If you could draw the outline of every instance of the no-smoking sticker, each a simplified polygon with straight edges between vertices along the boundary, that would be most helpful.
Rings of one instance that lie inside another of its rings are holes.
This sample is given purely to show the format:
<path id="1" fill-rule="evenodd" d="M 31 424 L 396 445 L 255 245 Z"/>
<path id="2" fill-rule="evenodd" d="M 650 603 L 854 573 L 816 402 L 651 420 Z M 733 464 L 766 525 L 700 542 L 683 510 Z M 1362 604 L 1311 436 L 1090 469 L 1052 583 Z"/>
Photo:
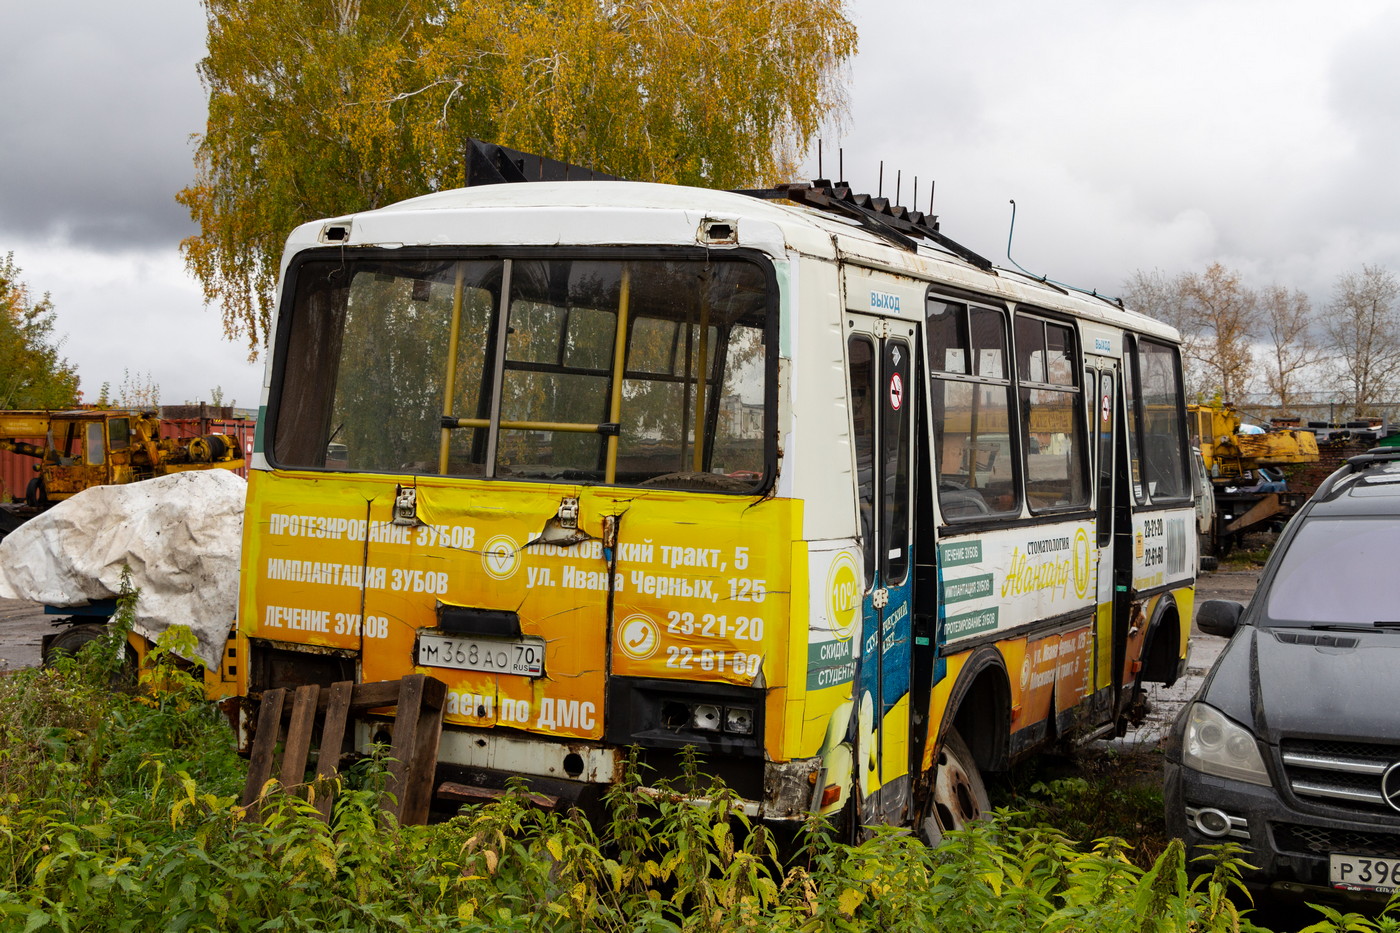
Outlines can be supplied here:
<path id="1" fill-rule="evenodd" d="M 1109 394 L 1105 393 L 1102 397 L 1101 406 L 1101 420 L 1106 423 L 1111 420 L 1111 398 Z"/>
<path id="2" fill-rule="evenodd" d="M 889 390 L 889 396 L 891 409 L 897 411 L 901 408 L 903 395 L 903 388 L 901 375 L 897 372 L 891 375 Z"/>

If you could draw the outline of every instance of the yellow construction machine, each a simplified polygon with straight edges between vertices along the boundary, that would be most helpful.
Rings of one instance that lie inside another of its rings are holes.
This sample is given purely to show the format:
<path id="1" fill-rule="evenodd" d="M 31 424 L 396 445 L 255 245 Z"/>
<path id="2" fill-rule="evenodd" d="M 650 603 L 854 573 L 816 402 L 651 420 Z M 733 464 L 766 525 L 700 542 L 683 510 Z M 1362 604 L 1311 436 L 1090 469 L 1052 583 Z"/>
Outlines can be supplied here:
<path id="1" fill-rule="evenodd" d="M 1224 555 L 1246 532 L 1255 531 L 1288 518 L 1308 497 L 1308 491 L 1288 490 L 1281 467 L 1318 461 L 1320 452 L 1313 432 L 1288 428 L 1265 429 L 1245 424 L 1238 411 L 1225 404 L 1188 405 L 1188 419 L 1213 489 L 1215 504 L 1214 524 L 1209 534 L 1214 555 Z"/>
<path id="2" fill-rule="evenodd" d="M 45 508 L 93 486 L 123 484 L 175 472 L 215 468 L 238 469 L 244 465 L 240 443 L 232 436 L 217 434 L 178 438 L 161 436 L 161 422 L 154 412 L 118 409 L 89 409 L 68 411 L 0 411 L 0 450 L 35 458 L 35 475 L 26 485 L 23 501 L 0 505 L 0 537 Z"/>

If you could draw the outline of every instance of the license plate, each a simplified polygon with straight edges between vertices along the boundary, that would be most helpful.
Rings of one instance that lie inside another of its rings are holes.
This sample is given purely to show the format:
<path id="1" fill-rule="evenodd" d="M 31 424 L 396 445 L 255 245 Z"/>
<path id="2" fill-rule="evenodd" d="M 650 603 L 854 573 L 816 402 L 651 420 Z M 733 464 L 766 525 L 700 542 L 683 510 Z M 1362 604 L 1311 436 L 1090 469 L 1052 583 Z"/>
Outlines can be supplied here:
<path id="1" fill-rule="evenodd" d="M 1332 853 L 1330 857 L 1330 881 L 1333 887 L 1345 889 L 1393 893 L 1400 884 L 1400 859 L 1369 857 Z"/>
<path id="2" fill-rule="evenodd" d="M 419 637 L 417 652 L 417 665 L 533 677 L 543 676 L 545 646 L 543 640 L 517 640 L 464 636 L 451 636 L 423 633 Z"/>

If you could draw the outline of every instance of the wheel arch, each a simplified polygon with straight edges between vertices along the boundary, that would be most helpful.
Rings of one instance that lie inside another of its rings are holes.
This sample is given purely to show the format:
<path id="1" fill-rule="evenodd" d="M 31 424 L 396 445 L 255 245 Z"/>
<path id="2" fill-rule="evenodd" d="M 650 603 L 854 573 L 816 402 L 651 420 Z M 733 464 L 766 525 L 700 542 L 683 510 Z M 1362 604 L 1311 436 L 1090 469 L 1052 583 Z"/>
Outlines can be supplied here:
<path id="1" fill-rule="evenodd" d="M 939 732 L 940 740 L 950 727 L 957 729 L 980 769 L 984 771 L 1000 771 L 1008 768 L 1010 714 L 1011 710 L 1010 681 L 1002 655 L 994 646 L 986 645 L 975 650 L 960 672 L 951 692 L 940 722 Z"/>
<path id="2" fill-rule="evenodd" d="M 1138 681 L 1161 683 L 1167 686 L 1173 685 L 1182 672 L 1183 656 L 1179 654 L 1183 630 L 1180 607 L 1173 593 L 1167 591 L 1157 602 L 1149 622 L 1143 653 L 1143 665 Z"/>

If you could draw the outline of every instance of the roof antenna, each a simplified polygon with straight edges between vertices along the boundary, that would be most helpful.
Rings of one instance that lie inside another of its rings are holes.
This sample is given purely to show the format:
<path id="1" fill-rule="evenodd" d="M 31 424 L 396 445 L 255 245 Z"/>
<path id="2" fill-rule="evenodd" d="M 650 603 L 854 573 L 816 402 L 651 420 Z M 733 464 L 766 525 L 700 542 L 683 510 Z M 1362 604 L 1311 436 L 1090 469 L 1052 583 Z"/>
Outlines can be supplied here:
<path id="1" fill-rule="evenodd" d="M 819 137 L 818 142 L 817 150 L 818 162 L 818 171 L 817 176 L 819 179 L 823 177 L 822 164 L 822 141 Z"/>
<path id="2" fill-rule="evenodd" d="M 931 180 L 930 189 L 930 194 L 929 215 L 932 216 L 934 211 L 934 199 L 936 183 L 936 179 Z"/>
<path id="3" fill-rule="evenodd" d="M 1012 216 L 1008 235 L 1007 258 L 1015 268 L 1034 280 L 1089 295 L 1122 307 L 1122 299 L 1100 294 L 1095 290 L 1089 290 L 1051 279 L 1043 275 L 1037 275 L 1024 268 L 1011 257 L 1011 244 L 1014 233 L 1014 228 L 1016 212 L 1016 200 L 1011 199 Z"/>
<path id="4" fill-rule="evenodd" d="M 881 160 L 879 164 L 879 170 L 877 192 L 877 197 L 883 197 L 883 160 Z"/>
<path id="5" fill-rule="evenodd" d="M 1012 209 L 1007 248 L 1007 258 L 1015 267 L 1023 273 L 1032 278 L 1043 282 L 1048 281 L 1045 276 L 1032 274 L 1013 259 L 1011 253 L 1011 245 L 1014 234 L 1014 229 L 1016 214 L 1016 203 L 1014 199 L 1010 199 L 1010 203 Z"/>
<path id="6" fill-rule="evenodd" d="M 844 147 L 838 147 L 838 183 L 839 181 L 843 186 L 845 182 L 844 165 Z"/>
<path id="7" fill-rule="evenodd" d="M 914 176 L 913 183 L 913 190 L 912 203 L 914 204 L 914 208 L 917 212 L 918 196 L 918 180 L 917 176 Z"/>

